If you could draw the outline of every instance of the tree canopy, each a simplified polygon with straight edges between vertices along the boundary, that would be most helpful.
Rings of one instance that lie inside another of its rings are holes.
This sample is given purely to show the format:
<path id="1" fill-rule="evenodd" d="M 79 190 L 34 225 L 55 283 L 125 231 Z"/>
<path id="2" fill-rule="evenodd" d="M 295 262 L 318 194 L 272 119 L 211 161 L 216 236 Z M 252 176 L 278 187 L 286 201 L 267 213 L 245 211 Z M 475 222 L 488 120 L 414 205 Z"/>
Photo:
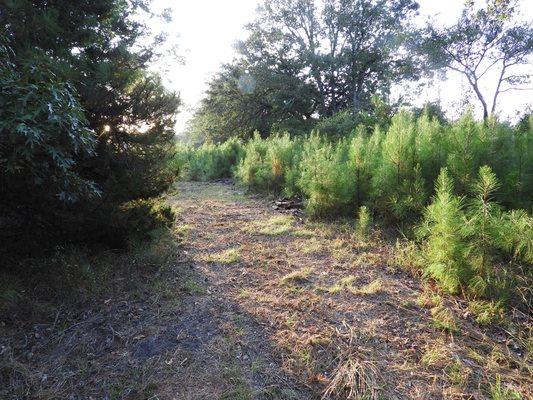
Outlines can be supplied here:
<path id="1" fill-rule="evenodd" d="M 531 22 L 516 21 L 517 2 L 512 0 L 489 0 L 484 8 L 477 9 L 473 1 L 467 2 L 459 20 L 451 27 L 439 29 L 432 26 L 428 26 L 419 45 L 419 49 L 433 69 L 453 70 L 465 76 L 482 107 L 484 120 L 496 112 L 499 95 L 507 91 L 523 89 L 523 84 L 529 83 L 530 73 L 519 67 L 530 62 L 533 49 L 533 26 Z M 484 79 L 491 79 L 495 81 L 492 90 L 483 90 L 482 83 Z"/>
<path id="2" fill-rule="evenodd" d="M 249 37 L 237 44 L 239 56 L 211 81 L 207 95 L 193 121 L 192 132 L 204 129 L 205 135 L 214 140 L 226 137 L 238 127 L 244 136 L 250 136 L 255 129 L 265 136 L 273 128 L 308 128 L 314 119 L 331 116 L 340 111 L 349 108 L 355 113 L 372 110 L 372 96 L 388 97 L 393 81 L 415 77 L 418 72 L 404 48 L 409 37 L 411 17 L 418 11 L 418 4 L 411 0 L 378 1 L 368 0 L 265 0 L 260 8 L 258 18 L 248 26 Z"/>
<path id="3" fill-rule="evenodd" d="M 16 206 L 17 212 L 29 209 L 52 225 L 60 224 L 62 230 L 70 231 L 93 226 L 93 232 L 102 232 L 101 226 L 114 223 L 104 213 L 115 214 L 121 203 L 158 194 L 172 181 L 164 163 L 173 148 L 174 120 L 180 102 L 179 95 L 166 91 L 158 76 L 148 71 L 148 66 L 158 56 L 154 49 L 165 38 L 149 30 L 138 16 L 141 12 L 150 16 L 148 0 L 87 0 L 74 2 L 66 0 L 37 1 L 11 0 L 2 2 L 0 17 L 2 45 L 1 84 L 0 100 L 2 117 L 0 131 L 1 202 L 6 206 Z M 80 218 L 87 220 L 82 224 L 78 223 Z"/>

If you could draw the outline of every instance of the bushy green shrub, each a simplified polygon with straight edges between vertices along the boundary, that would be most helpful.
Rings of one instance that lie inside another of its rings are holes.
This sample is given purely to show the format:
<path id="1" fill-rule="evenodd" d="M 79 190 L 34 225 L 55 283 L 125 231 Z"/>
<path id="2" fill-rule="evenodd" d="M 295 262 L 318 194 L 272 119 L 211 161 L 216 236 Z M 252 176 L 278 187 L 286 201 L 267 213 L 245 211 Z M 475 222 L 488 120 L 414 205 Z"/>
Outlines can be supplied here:
<path id="1" fill-rule="evenodd" d="M 198 181 L 206 181 L 232 177 L 234 168 L 242 156 L 243 149 L 241 141 L 237 138 L 233 138 L 221 144 L 205 143 L 196 148 L 184 145 L 178 145 L 175 150 L 175 154 L 170 163 L 171 168 L 180 177 L 184 177 L 191 180 Z"/>
<path id="2" fill-rule="evenodd" d="M 373 175 L 372 184 L 373 197 L 376 205 L 383 215 L 390 215 L 398 221 L 418 214 L 422 209 L 427 198 L 416 146 L 416 125 L 412 115 L 406 112 L 402 112 L 393 117 L 391 125 L 383 138 L 379 163 Z"/>

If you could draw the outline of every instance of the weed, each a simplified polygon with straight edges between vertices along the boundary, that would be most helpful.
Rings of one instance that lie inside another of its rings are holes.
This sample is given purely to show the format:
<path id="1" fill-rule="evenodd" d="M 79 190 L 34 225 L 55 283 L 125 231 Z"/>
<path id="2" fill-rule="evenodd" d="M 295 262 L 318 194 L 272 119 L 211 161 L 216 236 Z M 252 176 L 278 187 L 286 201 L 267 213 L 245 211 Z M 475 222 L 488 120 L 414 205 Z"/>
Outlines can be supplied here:
<path id="1" fill-rule="evenodd" d="M 251 390 L 248 385 L 240 370 L 237 366 L 224 367 L 223 376 L 228 382 L 232 387 L 226 391 L 220 396 L 220 400 L 251 400 L 253 395 Z"/>
<path id="2" fill-rule="evenodd" d="M 522 396 L 516 391 L 502 384 L 500 376 L 498 376 L 495 383 L 490 385 L 490 395 L 491 400 L 521 400 Z"/>
<path id="3" fill-rule="evenodd" d="M 371 221 L 371 216 L 369 211 L 367 207 L 362 205 L 359 209 L 357 222 L 357 226 L 356 231 L 359 237 L 363 238 L 367 236 L 369 232 Z"/>
<path id="4" fill-rule="evenodd" d="M 504 308 L 500 302 L 478 300 L 476 301 L 471 301 L 468 306 L 471 312 L 474 314 L 476 322 L 482 325 L 487 325 L 496 322 L 501 322 L 504 318 Z"/>
<path id="5" fill-rule="evenodd" d="M 454 386 L 465 387 L 467 384 L 471 374 L 471 369 L 465 368 L 463 364 L 459 359 L 456 359 L 445 368 L 445 372 L 448 379 Z"/>
<path id="6" fill-rule="evenodd" d="M 326 287 L 326 291 L 332 294 L 334 294 L 338 293 L 344 289 L 348 289 L 351 290 L 356 279 L 355 276 L 351 275 L 340 279 L 336 284 L 327 288 Z"/>
<path id="7" fill-rule="evenodd" d="M 417 273 L 421 268 L 424 264 L 423 258 L 417 245 L 414 241 L 406 240 L 401 240 L 397 239 L 395 246 L 393 261 L 395 265 L 398 265 L 407 270 Z"/>
<path id="8" fill-rule="evenodd" d="M 190 294 L 202 294 L 204 293 L 204 289 L 191 279 L 187 279 L 183 284 L 183 290 Z"/>
<path id="9" fill-rule="evenodd" d="M 176 224 L 173 230 L 174 234 L 178 240 L 178 241 L 182 242 L 186 242 L 188 240 L 190 232 L 190 227 L 187 225 L 180 225 Z"/>
<path id="10" fill-rule="evenodd" d="M 432 323 L 436 328 L 450 332 L 450 333 L 457 332 L 459 329 L 456 319 L 453 314 L 453 312 L 444 306 L 440 305 L 431 309 Z"/>
<path id="11" fill-rule="evenodd" d="M 420 361 L 424 365 L 432 367 L 445 365 L 454 355 L 450 346 L 444 342 L 445 341 L 441 339 L 436 342 L 426 346 L 424 353 Z"/>

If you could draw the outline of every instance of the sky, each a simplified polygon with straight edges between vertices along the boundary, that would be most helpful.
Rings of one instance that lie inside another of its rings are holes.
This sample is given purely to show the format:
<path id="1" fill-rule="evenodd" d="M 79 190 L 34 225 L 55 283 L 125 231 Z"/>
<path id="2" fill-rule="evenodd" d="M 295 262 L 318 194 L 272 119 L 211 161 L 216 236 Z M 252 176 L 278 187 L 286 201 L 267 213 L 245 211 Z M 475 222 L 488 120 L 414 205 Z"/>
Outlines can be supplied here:
<path id="1" fill-rule="evenodd" d="M 183 105 L 177 120 L 176 131 L 182 132 L 204 94 L 209 80 L 219 69 L 221 64 L 231 61 L 236 55 L 234 45 L 237 41 L 246 37 L 245 25 L 253 20 L 260 0 L 196 0 L 192 1 L 182 0 L 154 0 L 153 11 L 171 8 L 172 22 L 165 24 L 159 21 L 153 30 L 162 29 L 168 33 L 168 44 L 176 46 L 179 59 L 169 56 L 164 57 L 160 63 L 154 66 L 163 76 L 165 84 L 168 88 L 180 92 Z M 455 118 L 464 107 L 465 92 L 468 88 L 466 81 L 456 74 L 451 73 L 446 81 L 438 81 L 428 82 L 428 86 L 413 98 L 413 105 L 420 105 L 427 101 L 434 101 L 439 98 L 449 117 Z M 430 16 L 437 24 L 447 24 L 456 20 L 460 15 L 464 0 L 420 0 L 420 24 Z M 503 118 L 514 119 L 517 110 L 523 110 L 526 104 L 532 104 L 533 91 L 512 91 L 501 95 L 500 103 L 500 113 Z M 533 0 L 521 0 L 522 15 L 533 17 Z"/>

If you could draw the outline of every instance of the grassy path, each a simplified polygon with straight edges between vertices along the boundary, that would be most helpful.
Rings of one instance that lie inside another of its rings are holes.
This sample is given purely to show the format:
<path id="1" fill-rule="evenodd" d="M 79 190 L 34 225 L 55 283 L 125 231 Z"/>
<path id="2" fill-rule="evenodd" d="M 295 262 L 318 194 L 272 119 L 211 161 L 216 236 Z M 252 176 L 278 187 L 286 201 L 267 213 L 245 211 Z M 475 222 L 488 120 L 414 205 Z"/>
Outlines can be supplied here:
<path id="1" fill-rule="evenodd" d="M 515 389 L 524 399 L 532 397 L 531 331 L 523 328 L 532 320 L 527 316 L 514 316 L 522 325 L 479 326 L 466 302 L 441 295 L 401 266 L 395 246 L 375 232 L 365 239 L 357 237 L 348 223 L 310 223 L 274 210 L 268 200 L 246 196 L 229 184 L 182 182 L 167 197 L 179 212 L 174 238 L 166 234 L 145 248 L 137 248 L 131 253 L 74 248 L 61 250 L 52 258 L 32 264 L 30 259 L 24 265 L 31 280 L 11 293 L 21 293 L 20 302 L 0 310 L 0 399 L 105 399 L 114 400 L 169 399 L 184 400 L 351 399 L 517 399 Z"/>
<path id="2" fill-rule="evenodd" d="M 195 272 L 191 286 L 197 288 L 191 315 L 204 321 L 198 337 L 205 337 L 205 331 L 214 334 L 203 342 L 199 364 L 190 367 L 190 391 L 183 398 L 271 399 L 318 399 L 325 391 L 333 398 L 376 398 L 391 399 L 488 398 L 496 375 L 527 390 L 531 389 L 528 362 L 497 342 L 500 332 L 482 332 L 458 303 L 442 306 L 447 301 L 420 284 L 419 280 L 395 265 L 394 248 L 381 239 L 363 240 L 353 236 L 350 226 L 304 223 L 289 215 L 274 211 L 265 200 L 246 198 L 231 186 L 217 183 L 181 183 L 175 203 L 180 210 L 182 230 L 189 232 L 186 244 Z"/>

